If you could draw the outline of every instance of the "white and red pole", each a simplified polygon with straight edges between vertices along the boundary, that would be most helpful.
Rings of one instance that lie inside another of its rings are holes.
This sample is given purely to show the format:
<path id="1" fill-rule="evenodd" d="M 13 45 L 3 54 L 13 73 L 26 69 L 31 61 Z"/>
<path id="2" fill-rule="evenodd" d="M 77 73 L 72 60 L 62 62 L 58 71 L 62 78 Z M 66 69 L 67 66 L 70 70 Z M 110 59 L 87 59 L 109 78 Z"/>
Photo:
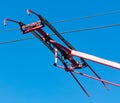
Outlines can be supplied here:
<path id="1" fill-rule="evenodd" d="M 118 69 L 119 71 L 120 69 L 120 63 L 118 63 L 108 60 L 95 56 L 81 52 L 75 51 L 76 50 L 71 50 L 71 55 L 74 56 L 75 56 L 88 60 L 101 64 L 114 68 Z"/>

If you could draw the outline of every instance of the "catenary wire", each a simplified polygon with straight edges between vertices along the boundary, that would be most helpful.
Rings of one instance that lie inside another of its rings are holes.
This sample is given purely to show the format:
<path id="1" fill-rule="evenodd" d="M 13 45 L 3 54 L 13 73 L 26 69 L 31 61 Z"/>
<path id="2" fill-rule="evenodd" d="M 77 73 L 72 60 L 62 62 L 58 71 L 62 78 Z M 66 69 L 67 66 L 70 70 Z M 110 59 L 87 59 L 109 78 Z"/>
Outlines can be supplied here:
<path id="1" fill-rule="evenodd" d="M 108 28 L 118 26 L 120 26 L 120 24 L 113 24 L 109 25 L 99 26 L 98 27 L 86 28 L 76 30 L 72 30 L 59 33 L 62 34 L 66 34 L 70 33 L 79 32 L 91 30 L 95 30 L 104 28 Z M 50 34 L 53 35 L 55 34 Z"/>
<path id="2" fill-rule="evenodd" d="M 17 30 L 20 28 L 9 28 L 11 29 L 0 30 L 0 32 L 7 32 Z"/>
<path id="3" fill-rule="evenodd" d="M 51 23 L 57 23 L 64 22 L 68 22 L 78 20 L 90 18 L 101 16 L 111 15 L 112 14 L 116 14 L 120 13 L 120 10 L 116 10 L 118 11 L 112 11 L 104 13 L 91 15 L 89 16 L 85 16 L 76 18 L 72 18 L 63 20 L 59 20 Z"/>
<path id="4" fill-rule="evenodd" d="M 116 14 L 120 13 L 120 10 L 115 10 L 117 11 L 112 11 L 104 13 L 98 14 L 87 16 L 80 17 L 67 19 L 63 20 L 60 20 L 51 22 L 51 24 L 52 24 L 63 22 L 68 22 L 73 21 L 77 20 L 75 21 L 80 20 L 90 18 L 102 16 L 114 14 Z M 20 28 L 10 28 L 12 29 L 0 30 L 0 32 L 7 32 L 15 30 L 18 30 Z"/>
<path id="5" fill-rule="evenodd" d="M 6 41 L 2 42 L 0 42 L 0 44 L 5 44 L 17 42 L 24 41 L 28 40 L 35 39 L 35 37 L 27 37 L 29 38 L 24 38 L 13 40 Z"/>
<path id="6" fill-rule="evenodd" d="M 107 25 L 101 26 L 90 28 L 85 28 L 76 30 L 72 30 L 63 32 L 60 32 L 60 34 L 66 34 L 70 33 L 79 32 L 91 30 L 95 30 L 104 28 L 108 28 L 113 27 L 120 26 L 120 24 L 110 24 L 112 25 Z M 23 38 L 19 39 L 6 41 L 2 42 L 0 42 L 0 44 L 6 44 L 16 42 L 24 41 L 28 40 L 35 39 L 35 37 L 26 37 L 28 38 Z M 56 34 L 54 34 L 49 35 L 52 36 Z"/>

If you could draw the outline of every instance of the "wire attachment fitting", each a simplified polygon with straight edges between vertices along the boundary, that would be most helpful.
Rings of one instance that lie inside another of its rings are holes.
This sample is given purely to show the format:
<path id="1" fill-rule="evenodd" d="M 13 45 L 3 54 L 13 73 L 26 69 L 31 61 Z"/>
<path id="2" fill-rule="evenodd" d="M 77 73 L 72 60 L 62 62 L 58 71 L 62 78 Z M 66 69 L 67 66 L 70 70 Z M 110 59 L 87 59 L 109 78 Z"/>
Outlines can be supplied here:
<path id="1" fill-rule="evenodd" d="M 14 20 L 7 18 L 5 18 L 4 21 L 4 26 L 6 26 L 6 23 L 7 21 L 14 22 L 20 25 L 21 26 L 26 25 L 24 23 Z"/>
<path id="2" fill-rule="evenodd" d="M 27 9 L 27 13 L 30 17 L 30 13 L 34 14 L 34 15 L 38 16 L 39 19 L 42 20 L 42 16 L 33 11 L 29 9 Z"/>

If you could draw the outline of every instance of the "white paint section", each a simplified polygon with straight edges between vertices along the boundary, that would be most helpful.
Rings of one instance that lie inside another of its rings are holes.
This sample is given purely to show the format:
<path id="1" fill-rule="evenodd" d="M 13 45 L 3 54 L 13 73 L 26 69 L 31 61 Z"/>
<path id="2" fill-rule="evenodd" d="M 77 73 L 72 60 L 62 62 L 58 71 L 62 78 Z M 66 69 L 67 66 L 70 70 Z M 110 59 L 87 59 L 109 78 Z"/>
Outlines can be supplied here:
<path id="1" fill-rule="evenodd" d="M 99 57 L 94 56 L 89 54 L 84 53 L 73 50 L 71 50 L 71 55 L 75 56 L 89 60 L 94 62 L 102 64 L 108 66 L 115 68 L 119 70 L 120 70 L 120 63 L 118 63 L 104 59 L 103 59 Z"/>

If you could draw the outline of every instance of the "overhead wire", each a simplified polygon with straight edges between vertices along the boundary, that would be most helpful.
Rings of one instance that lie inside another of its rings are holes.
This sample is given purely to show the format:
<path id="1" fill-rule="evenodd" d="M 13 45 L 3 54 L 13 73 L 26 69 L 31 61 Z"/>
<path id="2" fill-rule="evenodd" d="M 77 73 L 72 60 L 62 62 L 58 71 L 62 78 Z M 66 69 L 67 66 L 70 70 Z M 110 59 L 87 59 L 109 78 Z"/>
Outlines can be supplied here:
<path id="1" fill-rule="evenodd" d="M 67 31 L 63 32 L 60 32 L 61 35 L 71 33 L 79 32 L 91 30 L 95 30 L 104 28 L 108 28 L 113 27 L 120 26 L 120 24 L 111 24 L 111 25 L 97 26 L 98 27 L 86 28 L 80 29 Z M 6 41 L 2 42 L 0 42 L 0 44 L 6 44 L 16 42 L 24 41 L 28 40 L 35 39 L 35 37 L 26 37 L 28 38 L 23 38 L 19 39 Z M 56 35 L 54 34 L 50 34 L 50 36 Z"/>
<path id="2" fill-rule="evenodd" d="M 27 38 L 22 38 L 14 40 L 4 41 L 5 42 L 0 42 L 0 44 L 5 44 L 17 42 L 24 41 L 28 40 L 35 39 L 35 37 L 29 37 Z"/>
<path id="3" fill-rule="evenodd" d="M 104 13 L 91 15 L 89 16 L 85 16 L 76 18 L 72 18 L 63 20 L 59 20 L 51 23 L 55 24 L 54 23 L 67 22 L 78 20 L 80 20 L 90 18 L 101 16 L 104 16 L 114 14 L 120 13 L 120 10 L 116 10 L 118 11 L 112 11 Z"/>
<path id="4" fill-rule="evenodd" d="M 0 32 L 7 32 L 17 30 L 20 28 L 9 28 L 11 29 L 0 30 Z"/>
<path id="5" fill-rule="evenodd" d="M 66 34 L 70 33 L 79 32 L 91 30 L 101 29 L 104 28 L 108 28 L 116 26 L 120 26 L 120 24 L 110 24 L 112 25 L 107 25 L 94 27 L 90 28 L 85 28 L 81 29 L 73 30 L 62 32 L 59 34 Z"/>

